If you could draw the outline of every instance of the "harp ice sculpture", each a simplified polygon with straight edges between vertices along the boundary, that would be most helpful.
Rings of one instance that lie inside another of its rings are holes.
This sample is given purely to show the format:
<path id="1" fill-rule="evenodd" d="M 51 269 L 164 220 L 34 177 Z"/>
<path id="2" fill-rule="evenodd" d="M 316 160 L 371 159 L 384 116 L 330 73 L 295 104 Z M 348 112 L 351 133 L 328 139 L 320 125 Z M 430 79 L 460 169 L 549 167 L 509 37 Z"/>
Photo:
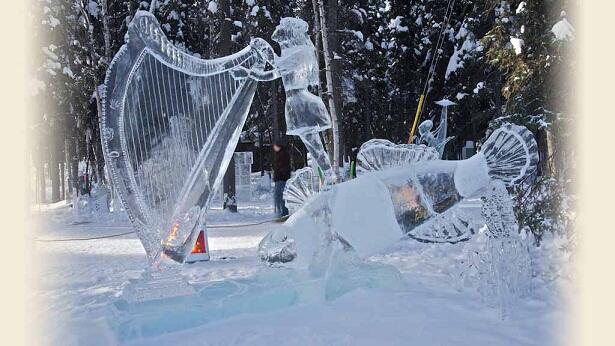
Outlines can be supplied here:
<path id="1" fill-rule="evenodd" d="M 148 12 L 139 11 L 129 25 L 124 44 L 114 58 L 107 71 L 100 123 L 102 142 L 106 163 L 110 169 L 112 183 L 115 187 L 151 263 L 157 262 L 162 253 L 179 262 L 183 262 L 191 250 L 200 230 L 205 229 L 205 214 L 214 188 L 220 183 L 237 143 L 256 89 L 256 81 L 252 79 L 234 80 L 230 71 L 238 66 L 264 68 L 266 63 L 257 46 L 266 42 L 257 39 L 249 46 L 234 54 L 211 60 L 202 60 L 180 51 L 166 38 L 154 16 Z"/>

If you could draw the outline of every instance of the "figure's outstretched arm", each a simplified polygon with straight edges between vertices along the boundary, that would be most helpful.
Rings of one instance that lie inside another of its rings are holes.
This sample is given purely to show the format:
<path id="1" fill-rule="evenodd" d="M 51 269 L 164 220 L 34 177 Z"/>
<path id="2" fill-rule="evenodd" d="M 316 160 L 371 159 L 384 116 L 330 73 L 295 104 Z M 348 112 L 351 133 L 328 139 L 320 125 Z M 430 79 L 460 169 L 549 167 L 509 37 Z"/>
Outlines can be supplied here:
<path id="1" fill-rule="evenodd" d="M 269 43 L 264 40 L 260 38 L 255 38 L 250 41 L 250 45 L 258 54 L 262 58 L 267 62 L 273 65 L 275 59 L 278 57 L 273 49 Z"/>
<path id="2" fill-rule="evenodd" d="M 279 70 L 275 68 L 269 71 L 265 71 L 256 68 L 252 69 L 248 69 L 242 66 L 234 68 L 231 72 L 234 78 L 237 79 L 251 78 L 260 81 L 271 81 L 276 79 L 281 76 Z"/>
<path id="3" fill-rule="evenodd" d="M 231 72 L 234 78 L 237 79 L 251 78 L 260 81 L 271 81 L 280 77 L 281 75 L 279 71 L 274 64 L 275 59 L 278 57 L 272 47 L 264 40 L 260 38 L 251 39 L 250 45 L 257 53 L 262 60 L 262 65 L 255 65 L 252 69 L 248 69 L 242 66 L 235 67 Z M 268 62 L 274 69 L 266 71 L 263 69 Z"/>
<path id="4" fill-rule="evenodd" d="M 264 71 L 259 69 L 253 69 L 249 70 L 249 77 L 259 81 L 271 81 L 276 79 L 280 77 L 280 73 L 278 69 L 274 68 L 274 69 L 268 71 Z"/>

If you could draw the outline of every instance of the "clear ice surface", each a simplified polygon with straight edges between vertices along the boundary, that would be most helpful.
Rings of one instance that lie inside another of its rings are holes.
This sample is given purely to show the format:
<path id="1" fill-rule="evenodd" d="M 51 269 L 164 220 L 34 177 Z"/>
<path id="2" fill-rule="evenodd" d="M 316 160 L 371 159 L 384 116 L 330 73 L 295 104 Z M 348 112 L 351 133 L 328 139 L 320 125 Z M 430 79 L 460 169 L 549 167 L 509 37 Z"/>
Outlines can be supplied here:
<path id="1" fill-rule="evenodd" d="M 242 314 L 262 314 L 297 305 L 332 300 L 357 287 L 395 289 L 400 288 L 401 280 L 396 271 L 376 263 L 356 263 L 342 251 L 333 253 L 341 259 L 332 261 L 330 277 L 320 276 L 316 278 L 305 271 L 289 270 L 281 270 L 277 268 L 265 268 L 249 278 L 231 279 L 219 281 L 211 281 L 204 285 L 192 288 L 197 292 L 191 294 L 190 289 L 183 288 L 181 292 L 171 299 L 128 301 L 122 296 L 108 308 L 113 310 L 108 322 L 121 343 L 158 335 L 164 332 L 183 330 L 218 321 Z M 159 287 L 163 287 L 168 279 L 166 275 L 160 280 Z"/>

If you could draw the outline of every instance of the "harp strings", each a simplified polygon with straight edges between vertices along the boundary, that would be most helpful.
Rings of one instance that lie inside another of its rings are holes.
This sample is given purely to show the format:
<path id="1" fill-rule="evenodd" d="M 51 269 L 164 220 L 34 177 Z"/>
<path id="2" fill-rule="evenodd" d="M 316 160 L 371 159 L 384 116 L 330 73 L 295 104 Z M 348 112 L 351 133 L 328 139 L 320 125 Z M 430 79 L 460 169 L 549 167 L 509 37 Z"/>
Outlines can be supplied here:
<path id="1" fill-rule="evenodd" d="M 228 68 L 219 72 L 206 75 L 193 75 L 174 69 L 150 54 L 146 53 L 128 86 L 124 110 L 124 129 L 126 140 L 126 150 L 135 175 L 136 187 L 147 223 L 153 226 L 164 224 L 171 215 L 182 188 L 196 162 L 199 153 L 204 149 L 224 111 L 229 107 L 242 82 L 234 80 Z M 256 60 L 253 53 L 231 59 L 225 66 L 245 65 L 250 67 Z"/>

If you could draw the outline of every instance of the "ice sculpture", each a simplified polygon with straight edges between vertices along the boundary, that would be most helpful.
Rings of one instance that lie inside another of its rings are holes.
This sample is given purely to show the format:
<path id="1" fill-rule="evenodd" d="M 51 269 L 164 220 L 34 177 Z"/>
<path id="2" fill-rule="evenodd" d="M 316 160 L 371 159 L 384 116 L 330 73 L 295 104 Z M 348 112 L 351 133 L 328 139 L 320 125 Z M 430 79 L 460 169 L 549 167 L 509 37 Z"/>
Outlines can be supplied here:
<path id="1" fill-rule="evenodd" d="M 387 140 L 381 139 L 372 139 L 362 145 L 357 156 L 357 174 L 360 175 L 372 171 L 379 171 L 400 166 L 404 166 L 423 161 L 435 160 L 439 158 L 438 153 L 434 148 L 423 145 L 403 144 L 395 144 Z"/>
<path id="2" fill-rule="evenodd" d="M 435 148 L 423 145 L 405 144 L 396 144 L 380 139 L 373 139 L 363 144 L 357 156 L 357 174 L 362 175 L 366 173 L 387 169 L 421 164 L 426 161 L 438 160 L 439 154 Z M 450 209 L 436 215 L 432 222 L 413 229 L 407 232 L 408 236 L 420 241 L 431 242 L 446 242 L 453 243 L 469 239 L 474 233 L 474 225 L 470 222 L 470 218 L 456 205 Z M 443 200 L 450 199 L 450 202 L 458 202 L 459 198 L 452 199 L 445 194 L 455 189 L 451 186 L 451 180 L 444 174 L 438 174 L 431 179 L 430 186 L 432 193 L 439 194 L 434 200 Z M 401 205 L 398 216 L 400 224 L 403 224 L 410 214 L 402 209 L 412 204 L 406 195 L 408 191 L 401 189 L 391 196 L 395 205 Z M 435 207 L 439 207 L 437 202 Z"/>
<path id="3" fill-rule="evenodd" d="M 314 170 L 308 166 L 296 171 L 294 176 L 289 180 L 283 193 L 283 198 L 287 207 L 292 211 L 299 209 L 308 198 L 317 192 L 315 189 L 314 178 Z"/>
<path id="4" fill-rule="evenodd" d="M 287 230 L 283 228 L 281 229 L 276 228 L 267 234 L 261 241 L 258 248 L 258 256 L 263 262 L 270 263 L 285 263 L 294 260 L 296 256 L 296 250 L 294 244 L 294 239 L 290 238 Z"/>
<path id="5" fill-rule="evenodd" d="M 487 302 L 499 305 L 502 318 L 505 318 L 515 299 L 525 296 L 530 292 L 531 276 L 531 260 L 529 254 L 528 244 L 522 240 L 519 234 L 518 227 L 513 208 L 513 203 L 504 184 L 499 181 L 494 181 L 487 190 L 482 198 L 483 199 L 482 214 L 485 219 L 487 227 L 487 236 L 486 251 L 477 254 L 477 266 L 479 277 L 479 291 Z"/>
<path id="6" fill-rule="evenodd" d="M 285 247 L 271 242 L 295 243 L 286 250 L 294 249 L 297 262 L 313 263 L 332 238 L 345 245 L 360 257 L 364 258 L 384 249 L 406 235 L 422 241 L 439 242 L 455 242 L 467 239 L 473 234 L 468 217 L 458 210 L 458 204 L 466 198 L 479 195 L 492 184 L 494 180 L 506 185 L 515 184 L 535 170 L 538 159 L 537 146 L 532 134 L 524 127 L 507 124 L 494 131 L 484 144 L 481 151 L 467 160 L 455 161 L 445 161 L 437 159 L 433 149 L 422 146 L 396 146 L 381 140 L 368 142 L 359 157 L 362 174 L 356 179 L 336 185 L 330 189 L 308 197 L 303 207 L 296 211 L 283 226 L 285 230 L 261 243 L 260 248 L 280 249 Z M 372 170 L 368 168 L 370 163 L 387 161 L 373 157 L 386 155 L 400 165 L 383 170 Z M 276 258 L 260 254 L 262 259 Z M 402 151 L 417 152 L 401 154 Z"/>
<path id="7" fill-rule="evenodd" d="M 443 107 L 442 109 L 438 128 L 432 132 L 433 124 L 433 120 L 426 120 L 419 125 L 418 129 L 420 137 L 418 138 L 419 143 L 424 143 L 429 146 L 435 148 L 441 159 L 443 154 L 445 145 L 454 137 L 447 137 L 447 111 L 449 106 L 457 104 L 447 99 L 443 99 L 435 103 Z"/>
<path id="8" fill-rule="evenodd" d="M 234 76 L 239 80 L 249 77 L 261 81 L 270 81 L 281 77 L 286 92 L 285 115 L 288 135 L 296 135 L 300 137 L 310 153 L 324 173 L 326 183 L 332 183 L 335 179 L 328 156 L 323 146 L 319 133 L 331 127 L 331 121 L 327 110 L 321 98 L 311 93 L 307 87 L 319 85 L 319 72 L 318 61 L 315 48 L 308 35 L 308 24 L 301 19 L 285 17 L 281 19 L 271 38 L 281 46 L 281 55 L 277 56 L 271 47 L 263 47 L 269 58 L 269 63 L 273 66 L 272 70 L 266 71 L 260 66 L 255 66 L 250 69 L 245 66 L 240 66 L 235 69 Z"/>
<path id="9" fill-rule="evenodd" d="M 253 79 L 236 80 L 230 72 L 240 66 L 247 69 L 263 69 L 267 60 L 264 40 L 256 39 L 246 48 L 234 54 L 211 60 L 198 59 L 174 47 L 165 36 L 154 16 L 148 12 L 139 11 L 129 25 L 124 44 L 114 58 L 107 72 L 102 102 L 102 113 L 100 124 L 103 149 L 112 182 L 145 250 L 150 262 L 156 262 L 162 252 L 181 263 L 190 251 L 200 230 L 206 227 L 205 213 L 214 189 L 221 181 L 237 142 L 254 95 L 257 82 Z"/>
<path id="10" fill-rule="evenodd" d="M 109 214 L 109 198 L 110 192 L 105 186 L 99 185 L 94 186 L 89 194 L 80 195 L 73 198 L 72 218 L 72 223 L 76 224 L 92 222 L 97 218 L 102 217 Z"/>

